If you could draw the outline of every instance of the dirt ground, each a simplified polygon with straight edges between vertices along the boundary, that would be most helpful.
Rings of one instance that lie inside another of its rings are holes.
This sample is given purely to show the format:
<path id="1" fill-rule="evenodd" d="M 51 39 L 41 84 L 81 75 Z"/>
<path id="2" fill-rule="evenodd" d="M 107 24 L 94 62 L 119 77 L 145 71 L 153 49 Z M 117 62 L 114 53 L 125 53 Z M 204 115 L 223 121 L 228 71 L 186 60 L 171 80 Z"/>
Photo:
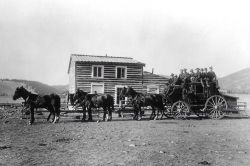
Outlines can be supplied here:
<path id="1" fill-rule="evenodd" d="M 133 121 L 129 116 L 123 119 L 117 118 L 110 122 L 82 122 L 74 116 L 62 117 L 59 123 L 53 124 L 45 121 L 41 116 L 36 119 L 35 124 L 31 126 L 27 124 L 28 120 L 21 119 L 21 114 L 14 111 L 9 111 L 7 115 L 2 112 L 0 119 L 0 165 L 144 165 L 178 165 L 182 166 L 187 165 L 221 165 L 250 166 L 250 119 L 235 118 L 231 119 L 213 120 L 206 119 L 200 120 L 195 119 L 185 120 L 178 120 L 168 119 L 153 121 L 149 121 L 147 117 L 140 121 Z"/>

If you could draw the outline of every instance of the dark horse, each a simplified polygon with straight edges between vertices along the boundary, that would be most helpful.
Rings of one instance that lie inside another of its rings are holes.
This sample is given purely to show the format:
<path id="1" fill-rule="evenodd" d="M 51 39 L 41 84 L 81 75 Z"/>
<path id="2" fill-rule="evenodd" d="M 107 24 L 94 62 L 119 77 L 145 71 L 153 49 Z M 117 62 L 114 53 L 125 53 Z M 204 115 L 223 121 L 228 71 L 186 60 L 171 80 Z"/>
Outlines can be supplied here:
<path id="1" fill-rule="evenodd" d="M 47 119 L 48 122 L 50 118 L 53 113 L 54 118 L 53 119 L 53 123 L 55 123 L 59 120 L 60 110 L 60 98 L 58 95 L 54 94 L 47 95 L 41 96 L 32 93 L 28 91 L 22 86 L 16 88 L 13 98 L 15 100 L 19 98 L 23 98 L 24 99 L 26 104 L 30 109 L 30 124 L 33 124 L 35 119 L 34 116 L 34 109 L 37 108 L 43 108 L 47 109 L 50 113 Z"/>
<path id="2" fill-rule="evenodd" d="M 69 102 L 72 107 L 73 105 L 73 109 L 77 110 L 77 107 L 81 106 L 83 111 L 83 116 L 82 121 L 85 121 L 86 119 L 86 110 L 85 101 L 85 97 L 88 93 L 83 91 L 79 89 L 78 90 L 77 88 L 76 93 L 68 93 L 67 98 L 67 105 L 69 105 Z M 88 121 L 92 121 L 92 116 L 91 112 L 88 112 L 89 118 L 88 116 Z M 89 111 L 91 111 L 90 109 Z"/>
<path id="3" fill-rule="evenodd" d="M 119 95 L 122 96 L 131 97 L 133 108 L 134 106 L 134 115 L 133 119 L 135 119 L 140 120 L 142 115 L 141 107 L 144 107 L 151 106 L 152 110 L 152 112 L 150 116 L 150 119 L 157 119 L 159 115 L 159 113 L 160 111 L 162 115 L 163 114 L 164 108 L 163 99 L 162 95 L 158 94 L 144 94 L 136 92 L 132 87 L 125 88 L 125 86 Z M 157 114 L 155 112 L 155 108 L 157 108 L 158 109 Z"/>
<path id="4" fill-rule="evenodd" d="M 78 104 L 82 106 L 83 108 L 83 120 L 85 120 L 86 116 L 86 109 L 88 112 L 89 118 L 88 120 L 92 121 L 92 113 L 91 109 L 94 108 L 98 108 L 102 107 L 104 112 L 103 117 L 103 121 L 107 120 L 112 120 L 112 110 L 114 110 L 114 100 L 112 96 L 108 94 L 104 95 L 94 94 L 89 94 L 79 89 L 75 92 L 74 98 L 76 106 Z M 106 119 L 106 115 L 108 112 L 108 116 Z"/>
<path id="5" fill-rule="evenodd" d="M 76 109 L 79 106 L 81 106 L 83 111 L 83 116 L 82 121 L 85 121 L 86 119 L 86 97 L 88 94 L 88 93 L 83 91 L 79 89 L 77 89 L 75 94 L 72 94 L 74 95 L 70 98 L 71 104 L 72 106 L 73 104 Z M 91 108 L 88 113 L 88 121 L 92 121 L 92 115 Z"/>

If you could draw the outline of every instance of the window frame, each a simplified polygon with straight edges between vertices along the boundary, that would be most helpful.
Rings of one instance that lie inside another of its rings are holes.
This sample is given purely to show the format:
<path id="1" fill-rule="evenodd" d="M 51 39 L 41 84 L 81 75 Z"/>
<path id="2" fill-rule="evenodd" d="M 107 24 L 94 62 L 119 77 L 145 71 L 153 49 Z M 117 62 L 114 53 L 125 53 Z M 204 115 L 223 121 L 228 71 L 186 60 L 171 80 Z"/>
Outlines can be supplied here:
<path id="1" fill-rule="evenodd" d="M 104 66 L 102 65 L 92 65 L 92 78 L 104 78 Z M 101 67 L 101 77 L 98 77 L 98 68 Z M 94 76 L 94 68 L 97 67 L 97 76 Z"/>
<path id="2" fill-rule="evenodd" d="M 99 85 L 103 87 L 103 89 L 102 93 L 99 94 L 104 94 L 105 89 L 104 91 L 105 86 L 104 88 L 104 83 L 91 83 L 91 94 L 95 94 L 95 92 L 93 92 L 93 86 L 95 86 L 95 85 L 99 86 Z"/>
<path id="3" fill-rule="evenodd" d="M 115 74 L 115 78 L 120 79 L 127 79 L 127 66 L 116 66 Z M 124 69 L 124 77 L 118 78 L 118 74 L 117 76 L 118 72 L 118 68 L 120 68 Z"/>

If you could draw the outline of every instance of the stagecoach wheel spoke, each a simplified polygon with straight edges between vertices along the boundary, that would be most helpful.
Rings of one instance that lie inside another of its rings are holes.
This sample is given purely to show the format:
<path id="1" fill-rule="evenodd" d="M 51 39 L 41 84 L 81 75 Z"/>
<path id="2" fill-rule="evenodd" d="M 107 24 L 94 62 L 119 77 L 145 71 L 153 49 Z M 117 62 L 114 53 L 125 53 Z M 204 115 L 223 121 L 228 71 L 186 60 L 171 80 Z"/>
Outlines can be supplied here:
<path id="1" fill-rule="evenodd" d="M 216 105 L 216 104 L 213 98 L 211 100 L 214 106 Z"/>
<path id="2" fill-rule="evenodd" d="M 205 108 L 206 112 L 211 119 L 219 119 L 223 118 L 224 114 L 223 113 L 223 109 L 227 109 L 228 105 L 227 107 L 227 103 L 226 101 L 222 96 L 218 95 L 214 95 L 207 99 L 207 100 L 205 104 Z"/>
<path id="3" fill-rule="evenodd" d="M 218 106 L 220 107 L 221 106 L 225 106 L 225 101 L 223 101 L 219 103 Z"/>
<path id="4" fill-rule="evenodd" d="M 214 110 L 213 108 L 206 109 L 208 110 L 206 111 L 210 112 Z"/>
<path id="5" fill-rule="evenodd" d="M 214 106 L 214 104 L 210 101 L 208 102 L 210 106 Z"/>
<path id="6" fill-rule="evenodd" d="M 174 103 L 171 109 L 172 114 L 175 119 L 186 119 L 188 115 L 187 114 L 189 113 L 190 109 L 187 103 L 186 103 L 182 101 L 178 101 Z"/>
<path id="7" fill-rule="evenodd" d="M 213 109 L 210 113 L 211 115 L 212 120 L 215 116 L 215 112 L 217 111 Z"/>

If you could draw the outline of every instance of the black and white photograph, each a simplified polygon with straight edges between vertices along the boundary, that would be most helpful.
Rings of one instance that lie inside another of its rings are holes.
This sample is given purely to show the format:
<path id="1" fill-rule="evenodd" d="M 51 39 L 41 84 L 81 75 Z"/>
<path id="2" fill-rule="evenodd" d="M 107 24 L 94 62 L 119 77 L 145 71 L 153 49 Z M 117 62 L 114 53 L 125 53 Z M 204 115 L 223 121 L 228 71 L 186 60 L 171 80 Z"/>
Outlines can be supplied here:
<path id="1" fill-rule="evenodd" d="M 159 166 L 250 166 L 250 161 L 250 1 L 222 0 L 67 0 L 0 0 L 0 166 Z"/>

